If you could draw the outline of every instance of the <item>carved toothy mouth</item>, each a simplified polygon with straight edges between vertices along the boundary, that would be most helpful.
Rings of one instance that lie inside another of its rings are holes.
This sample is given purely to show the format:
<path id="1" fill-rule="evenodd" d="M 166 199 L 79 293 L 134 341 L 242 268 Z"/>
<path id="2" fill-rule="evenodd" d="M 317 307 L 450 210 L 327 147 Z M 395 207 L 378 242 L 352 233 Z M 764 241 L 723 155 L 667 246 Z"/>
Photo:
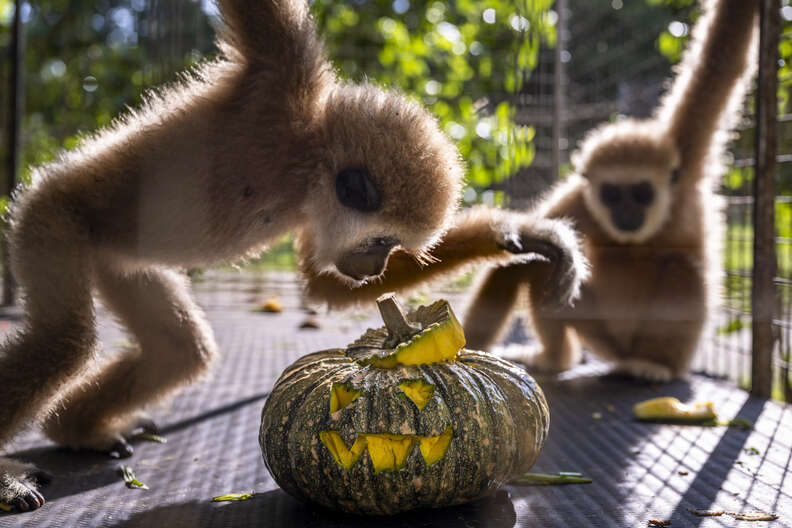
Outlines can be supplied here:
<path id="1" fill-rule="evenodd" d="M 331 453 L 338 464 L 348 471 L 360 458 L 364 451 L 368 451 L 374 470 L 375 474 L 385 470 L 400 470 L 405 466 L 406 460 L 417 443 L 423 458 L 427 465 L 431 465 L 442 459 L 446 453 L 453 436 L 453 428 L 449 425 L 441 435 L 430 437 L 415 435 L 404 435 L 384 433 L 374 433 L 358 434 L 352 446 L 348 449 L 339 432 L 335 431 L 324 431 L 319 434 L 320 439 Z"/>

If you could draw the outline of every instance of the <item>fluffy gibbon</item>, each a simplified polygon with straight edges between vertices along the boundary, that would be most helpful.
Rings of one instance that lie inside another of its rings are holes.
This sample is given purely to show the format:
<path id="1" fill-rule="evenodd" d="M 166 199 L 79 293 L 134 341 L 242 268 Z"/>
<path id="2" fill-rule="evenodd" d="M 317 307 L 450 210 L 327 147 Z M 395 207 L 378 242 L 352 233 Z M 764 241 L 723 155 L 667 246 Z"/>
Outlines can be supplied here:
<path id="1" fill-rule="evenodd" d="M 585 258 L 562 265 L 547 252 L 549 259 L 519 260 L 490 268 L 475 294 L 464 323 L 469 348 L 486 349 L 492 345 L 527 285 L 530 314 L 541 348 L 513 358 L 535 367 L 558 372 L 574 365 L 582 344 L 615 363 L 616 369 L 637 377 L 663 382 L 685 374 L 717 296 L 719 247 L 718 206 L 712 188 L 722 171 L 721 160 L 728 131 L 734 122 L 754 67 L 750 54 L 757 27 L 758 0 L 708 0 L 704 5 L 675 79 L 652 120 L 626 120 L 597 128 L 586 137 L 573 159 L 575 172 L 550 192 L 528 216 L 538 225 L 547 221 L 569 220 L 580 238 Z M 423 267 L 392 261 L 372 292 L 407 288 L 479 259 L 483 248 L 497 245 L 495 231 L 483 227 L 492 216 L 508 215 L 502 212 L 475 210 L 462 214 L 432 253 L 440 262 Z M 579 298 L 573 306 L 547 302 L 561 282 L 555 279 L 561 272 L 582 278 L 587 258 L 591 277 L 581 286 Z M 331 279 L 308 276 L 309 295 L 351 300 L 332 288 Z M 566 238 L 574 244 L 574 235 L 567 233 Z"/>
<path id="2" fill-rule="evenodd" d="M 149 95 L 146 104 L 34 172 L 32 184 L 14 193 L 9 232 L 13 272 L 25 295 L 24 325 L 0 349 L 0 448 L 26 426 L 40 421 L 46 434 L 59 444 L 131 456 L 128 434 L 140 426 L 151 427 L 141 410 L 204 374 L 218 352 L 212 330 L 190 295 L 181 269 L 230 261 L 264 250 L 269 242 L 289 231 L 299 233 L 301 262 L 315 273 L 353 287 L 381 274 L 392 250 L 421 260 L 447 228 L 458 204 L 463 168 L 458 151 L 425 110 L 399 94 L 367 84 L 357 85 L 339 81 L 325 56 L 305 0 L 219 0 L 224 28 L 218 38 L 223 57 L 199 68 L 176 85 Z M 29 464 L 0 456 L 0 501 L 25 512 L 45 503 L 38 486 L 43 474 Z M 128 329 L 135 342 L 134 350 L 100 360 L 92 295 L 95 291 Z M 508 250 L 521 252 L 514 239 L 568 261 L 577 247 L 563 244 L 552 229 L 533 225 L 532 219 L 513 224 Z"/>
<path id="3" fill-rule="evenodd" d="M 571 221 L 580 233 L 592 273 L 574 307 L 549 310 L 536 301 L 543 295 L 543 281 L 550 271 L 540 262 L 491 269 L 476 294 L 467 316 L 469 337 L 475 346 L 486 347 L 493 342 L 513 307 L 514 292 L 527 283 L 531 318 L 541 347 L 538 355 L 521 357 L 524 362 L 546 370 L 565 370 L 576 362 L 581 344 L 613 363 L 616 371 L 655 381 L 667 381 L 685 374 L 719 294 L 720 242 L 720 208 L 713 190 L 723 172 L 722 160 L 729 129 L 735 122 L 756 61 L 751 58 L 758 27 L 758 0 L 710 0 L 705 2 L 675 79 L 652 120 L 628 120 L 602 126 L 586 136 L 573 160 L 575 173 L 548 195 L 536 213 L 545 218 L 564 218 Z"/>

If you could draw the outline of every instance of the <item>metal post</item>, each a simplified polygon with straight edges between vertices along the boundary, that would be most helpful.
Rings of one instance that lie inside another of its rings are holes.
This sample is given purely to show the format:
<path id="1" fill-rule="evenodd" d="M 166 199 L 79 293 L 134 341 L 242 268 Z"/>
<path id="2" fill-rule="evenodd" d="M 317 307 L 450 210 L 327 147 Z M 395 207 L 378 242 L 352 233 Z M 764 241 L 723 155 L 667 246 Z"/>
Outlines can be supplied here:
<path id="1" fill-rule="evenodd" d="M 557 15 L 556 28 L 556 43 L 554 61 L 553 107 L 552 138 L 552 174 L 556 180 L 560 175 L 561 157 L 560 147 L 562 123 L 562 116 L 561 114 L 564 103 L 564 83 L 562 53 L 566 48 L 566 20 L 567 0 L 556 0 L 555 6 Z"/>
<path id="2" fill-rule="evenodd" d="M 21 15 L 23 0 L 16 0 L 15 5 L 10 48 L 10 55 L 11 73 L 8 84 L 9 102 L 9 118 L 7 142 L 7 158 L 6 177 L 2 181 L 2 187 L 0 195 L 9 196 L 14 188 L 21 155 L 20 148 L 20 134 L 24 103 L 24 29 Z M 8 306 L 14 303 L 16 295 L 16 286 L 11 274 L 8 242 L 4 233 L 0 240 L 0 249 L 2 253 L 2 306 Z"/>
<path id="3" fill-rule="evenodd" d="M 753 269 L 752 276 L 752 374 L 751 393 L 766 398 L 771 397 L 772 385 L 772 367 L 774 344 L 773 318 L 776 304 L 776 294 L 774 282 L 777 269 L 775 246 L 775 190 L 777 143 L 777 69 L 780 32 L 780 0 L 760 0 L 760 34 L 758 87 L 756 97 L 756 111 L 754 201 L 753 219 L 754 223 Z"/>

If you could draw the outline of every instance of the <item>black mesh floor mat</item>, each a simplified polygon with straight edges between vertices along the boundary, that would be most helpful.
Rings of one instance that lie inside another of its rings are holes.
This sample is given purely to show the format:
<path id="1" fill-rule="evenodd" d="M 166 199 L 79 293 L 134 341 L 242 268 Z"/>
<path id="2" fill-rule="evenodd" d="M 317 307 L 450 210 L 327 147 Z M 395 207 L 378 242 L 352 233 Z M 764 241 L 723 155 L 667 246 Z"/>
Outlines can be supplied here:
<path id="1" fill-rule="evenodd" d="M 119 462 L 98 454 L 60 450 L 35 430 L 25 433 L 8 448 L 9 455 L 32 462 L 56 475 L 51 485 L 43 490 L 49 502 L 37 512 L 0 515 L 0 527 L 288 527 L 336 527 L 359 526 L 398 527 L 645 527 L 650 520 L 670 520 L 674 527 L 744 526 L 792 527 L 792 407 L 753 398 L 729 384 L 700 376 L 661 387 L 608 376 L 600 363 L 589 363 L 553 379 L 540 379 L 552 409 L 550 437 L 534 470 L 541 472 L 576 471 L 594 479 L 590 485 L 506 487 L 487 499 L 454 508 L 415 512 L 384 519 L 358 518 L 313 509 L 292 499 L 275 485 L 261 460 L 257 440 L 260 412 L 270 387 L 283 368 L 305 353 L 346 344 L 377 321 L 364 313 L 318 314 L 319 330 L 298 330 L 307 315 L 301 310 L 297 286 L 291 276 L 254 279 L 241 275 L 220 275 L 196 284 L 196 294 L 212 322 L 223 356 L 211 379 L 190 387 L 170 403 L 151 412 L 169 442 L 165 444 L 137 442 L 135 456 L 122 462 L 131 466 L 149 490 L 127 489 L 117 471 Z M 715 402 L 722 417 L 741 417 L 756 423 L 753 429 L 644 424 L 630 418 L 634 402 L 662 395 Z M 749 523 L 728 517 L 697 517 L 688 508 L 745 512 L 757 510 L 778 515 L 778 521 Z M 109 351 L 125 337 L 102 310 L 102 341 Z M 285 310 L 280 314 L 261 314 L 250 311 L 256 302 L 273 295 L 279 296 Z M 213 495 L 256 490 L 254 498 L 238 503 L 211 503 Z"/>

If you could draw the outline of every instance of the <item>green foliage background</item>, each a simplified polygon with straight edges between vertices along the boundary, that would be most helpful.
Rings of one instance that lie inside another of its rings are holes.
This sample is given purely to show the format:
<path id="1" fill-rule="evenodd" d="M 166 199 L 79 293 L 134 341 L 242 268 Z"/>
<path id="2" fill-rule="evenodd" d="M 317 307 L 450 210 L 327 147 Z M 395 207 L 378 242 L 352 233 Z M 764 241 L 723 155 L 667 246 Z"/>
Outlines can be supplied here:
<path id="1" fill-rule="evenodd" d="M 536 62 L 540 43 L 553 45 L 555 34 L 549 0 L 502 1 L 368 0 L 314 0 L 312 7 L 329 53 L 341 76 L 356 81 L 369 81 L 403 90 L 429 107 L 458 146 L 468 165 L 470 186 L 480 189 L 503 179 L 531 161 L 533 129 L 514 125 L 513 110 L 503 97 L 518 90 Z M 76 146 L 81 133 L 90 132 L 110 123 L 114 116 L 139 103 L 144 90 L 163 81 L 174 81 L 176 72 L 193 65 L 202 57 L 215 55 L 211 25 L 216 11 L 207 0 L 170 0 L 183 23 L 173 24 L 172 12 L 151 13 L 154 0 L 39 0 L 22 9 L 26 24 L 26 104 L 23 134 L 23 178 L 27 177 L 30 166 L 50 160 L 59 149 Z M 0 0 L 0 49 L 7 50 L 13 7 L 12 0 Z M 470 202 L 478 201 L 478 193 L 467 193 Z"/>

